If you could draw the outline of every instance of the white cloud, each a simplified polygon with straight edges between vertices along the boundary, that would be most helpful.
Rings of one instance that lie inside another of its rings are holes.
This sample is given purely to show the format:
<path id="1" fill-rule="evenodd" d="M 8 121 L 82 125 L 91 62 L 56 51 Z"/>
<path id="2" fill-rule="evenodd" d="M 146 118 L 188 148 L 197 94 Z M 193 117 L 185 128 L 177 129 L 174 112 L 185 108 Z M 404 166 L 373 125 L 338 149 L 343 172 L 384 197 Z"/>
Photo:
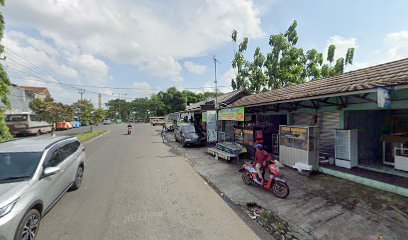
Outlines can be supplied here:
<path id="1" fill-rule="evenodd" d="M 222 92 L 231 92 L 233 90 L 231 85 L 231 81 L 236 78 L 237 73 L 236 70 L 237 69 L 231 68 L 224 73 L 222 78 L 223 80 L 222 85 L 225 87 L 220 88 Z"/>
<path id="2" fill-rule="evenodd" d="M 358 47 L 358 42 L 356 38 L 352 37 L 348 38 L 337 35 L 333 36 L 331 36 L 328 40 L 326 48 L 324 53 L 327 58 L 327 50 L 329 45 L 333 44 L 336 46 L 335 55 L 335 59 L 337 59 L 341 57 L 345 58 L 347 51 L 349 48 L 353 48 L 357 49 Z"/>
<path id="3" fill-rule="evenodd" d="M 132 84 L 135 89 L 135 97 L 139 97 L 137 98 L 144 97 L 150 97 L 152 93 L 153 93 L 152 88 L 149 83 L 145 81 L 141 82 L 137 82 L 137 81 Z"/>
<path id="4" fill-rule="evenodd" d="M 202 65 L 196 64 L 190 61 L 186 61 L 185 63 L 184 61 L 184 67 L 189 71 L 192 73 L 198 74 L 202 74 L 206 72 L 207 71 L 207 67 L 204 65 Z"/>
<path id="5" fill-rule="evenodd" d="M 253 5 L 255 0 L 209 0 L 205 1 L 197 0 L 186 0 L 169 2 L 165 0 L 152 1 L 146 0 L 133 1 L 95 0 L 82 1 L 78 0 L 43 0 L 41 4 L 35 1 L 14 0 L 7 3 L 5 13 L 9 24 L 36 29 L 43 35 L 53 40 L 56 46 L 67 55 L 74 52 L 76 55 L 83 51 L 95 56 L 103 56 L 119 63 L 132 64 L 152 75 L 162 76 L 171 80 L 180 80 L 180 73 L 181 67 L 178 61 L 184 58 L 204 55 L 213 49 L 230 40 L 231 29 L 237 29 L 240 35 L 255 38 L 264 35 L 260 25 L 262 11 Z"/>
<path id="6" fill-rule="evenodd" d="M 6 69 L 13 83 L 21 85 L 27 85 L 47 87 L 54 98 L 58 101 L 62 101 L 66 103 L 71 103 L 77 100 L 79 96 L 75 89 L 64 87 L 55 83 L 90 85 L 103 85 L 110 79 L 108 66 L 103 61 L 88 53 L 78 50 L 72 51 L 66 48 L 61 51 L 60 45 L 40 39 L 36 39 L 22 32 L 10 31 L 6 33 L 4 41 L 6 59 Z M 96 102 L 98 96 L 87 91 L 85 94 L 86 98 Z M 108 89 L 103 89 L 98 92 L 108 93 Z M 64 53 L 68 50 L 68 54 Z"/>
<path id="7" fill-rule="evenodd" d="M 389 48 L 387 52 L 388 61 L 389 61 L 397 60 L 403 58 L 408 57 L 408 30 L 403 30 L 403 31 L 391 33 L 387 34 L 385 38 L 385 43 L 387 44 Z"/>

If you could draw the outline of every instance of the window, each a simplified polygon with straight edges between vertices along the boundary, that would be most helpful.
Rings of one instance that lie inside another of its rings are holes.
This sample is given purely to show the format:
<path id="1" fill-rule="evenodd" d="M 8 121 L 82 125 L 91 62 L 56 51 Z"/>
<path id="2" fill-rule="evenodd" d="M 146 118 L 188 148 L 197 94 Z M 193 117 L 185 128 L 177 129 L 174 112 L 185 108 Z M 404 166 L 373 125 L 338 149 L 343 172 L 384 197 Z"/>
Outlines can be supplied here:
<path id="1" fill-rule="evenodd" d="M 40 117 L 37 115 L 30 115 L 30 120 L 33 121 L 40 121 Z"/>
<path id="2" fill-rule="evenodd" d="M 62 158 L 61 162 L 62 161 L 77 151 L 80 145 L 81 144 L 77 141 L 75 141 L 66 144 L 60 148 L 60 157 Z"/>
<path id="3" fill-rule="evenodd" d="M 58 164 L 62 162 L 63 158 L 61 158 L 59 149 L 55 149 L 52 153 L 48 160 L 46 164 L 46 167 L 54 167 L 58 165 Z"/>
<path id="4" fill-rule="evenodd" d="M 11 115 L 7 115 L 6 118 L 6 122 L 22 122 L 27 121 L 27 119 L 28 115 L 26 114 L 13 114 Z"/>
<path id="5" fill-rule="evenodd" d="M 0 152 L 0 183 L 8 182 L 13 181 L 25 180 L 31 178 L 37 168 L 39 162 L 41 158 L 42 152 L 18 152 L 4 153 Z"/>

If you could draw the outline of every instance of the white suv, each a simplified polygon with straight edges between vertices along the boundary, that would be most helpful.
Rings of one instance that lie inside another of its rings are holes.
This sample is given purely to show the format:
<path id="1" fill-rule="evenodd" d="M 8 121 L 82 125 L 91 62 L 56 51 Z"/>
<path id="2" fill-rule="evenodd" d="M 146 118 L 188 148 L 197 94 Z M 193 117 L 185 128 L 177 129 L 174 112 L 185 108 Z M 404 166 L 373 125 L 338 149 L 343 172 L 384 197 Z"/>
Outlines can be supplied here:
<path id="1" fill-rule="evenodd" d="M 75 190 L 81 186 L 84 171 L 85 153 L 83 147 L 77 138 L 64 136 L 54 137 L 38 137 L 12 141 L 0 144 L 0 240 L 34 240 L 38 232 L 40 220 L 62 196 L 68 189 Z"/>

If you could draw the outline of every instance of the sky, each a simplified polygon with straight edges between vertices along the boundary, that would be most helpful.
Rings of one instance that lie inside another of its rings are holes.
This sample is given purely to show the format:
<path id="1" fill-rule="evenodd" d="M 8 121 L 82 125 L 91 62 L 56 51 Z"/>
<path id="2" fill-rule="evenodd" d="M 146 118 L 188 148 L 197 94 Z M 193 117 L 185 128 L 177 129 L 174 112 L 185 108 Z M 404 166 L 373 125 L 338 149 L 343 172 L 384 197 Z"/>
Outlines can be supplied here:
<path id="1" fill-rule="evenodd" d="M 80 98 L 79 89 L 85 89 L 83 97 L 97 104 L 97 94 L 102 93 L 103 103 L 118 97 L 129 100 L 139 97 L 146 97 L 172 86 L 197 92 L 214 90 L 215 73 L 213 55 L 217 60 L 217 75 L 219 90 L 223 92 L 231 91 L 231 80 L 236 75 L 231 66 L 234 50 L 231 38 L 232 29 L 238 30 L 238 38 L 249 37 L 246 59 L 251 59 L 255 49 L 258 45 L 265 56 L 271 49 L 268 44 L 270 35 L 284 32 L 294 20 L 298 21 L 298 46 L 306 50 L 313 48 L 325 53 L 329 44 L 336 44 L 336 58 L 345 56 L 346 48 L 355 47 L 354 64 L 345 69 L 349 71 L 408 57 L 408 0 L 345 0 L 339 1 L 317 0 L 313 1 L 299 0 L 154 0 L 41 0 L 9 0 L 1 10 L 5 16 L 6 26 L 5 36 L 2 42 L 5 47 L 3 63 L 12 83 L 19 85 L 40 86 L 48 87 L 54 99 L 65 103 L 72 103 Z"/>

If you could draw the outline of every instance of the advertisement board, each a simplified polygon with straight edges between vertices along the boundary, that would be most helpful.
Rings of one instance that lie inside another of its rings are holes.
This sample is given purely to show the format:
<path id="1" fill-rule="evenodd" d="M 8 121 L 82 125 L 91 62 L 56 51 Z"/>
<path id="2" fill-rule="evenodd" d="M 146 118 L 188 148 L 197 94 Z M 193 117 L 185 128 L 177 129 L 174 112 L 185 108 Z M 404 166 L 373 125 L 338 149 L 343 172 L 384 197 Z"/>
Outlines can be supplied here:
<path id="1" fill-rule="evenodd" d="M 216 111 L 207 111 L 206 114 L 207 115 L 206 119 L 207 123 L 207 142 L 216 142 L 217 140 L 217 115 Z"/>
<path id="2" fill-rule="evenodd" d="M 378 88 L 377 91 L 377 99 L 378 107 L 382 108 L 386 108 L 387 109 L 391 108 L 391 99 L 390 94 L 388 89 L 380 88 Z"/>
<path id="3" fill-rule="evenodd" d="M 207 122 L 207 112 L 203 112 L 202 115 L 202 122 Z"/>
<path id="4" fill-rule="evenodd" d="M 238 108 L 221 109 L 219 112 L 218 116 L 218 120 L 238 121 L 244 121 L 245 112 L 244 111 L 244 107 L 236 107 Z"/>

